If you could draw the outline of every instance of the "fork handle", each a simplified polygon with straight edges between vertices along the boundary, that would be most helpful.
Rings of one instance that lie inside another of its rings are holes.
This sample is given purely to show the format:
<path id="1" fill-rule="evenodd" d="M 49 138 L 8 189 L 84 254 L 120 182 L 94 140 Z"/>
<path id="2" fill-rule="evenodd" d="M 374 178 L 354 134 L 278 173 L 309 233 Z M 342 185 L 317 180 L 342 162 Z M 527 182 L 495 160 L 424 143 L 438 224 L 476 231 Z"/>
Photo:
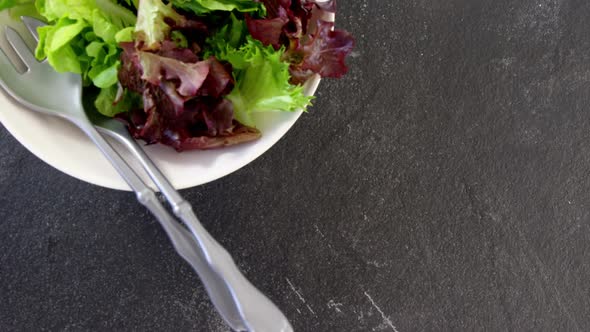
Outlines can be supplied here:
<path id="1" fill-rule="evenodd" d="M 158 168 L 125 129 L 125 131 L 104 130 L 105 133 L 116 139 L 132 152 L 134 156 L 138 159 L 150 177 L 168 200 L 174 212 L 189 228 L 203 250 L 203 256 L 199 257 L 214 274 L 209 278 L 201 278 L 213 302 L 224 302 L 231 298 L 233 309 L 238 311 L 246 328 L 250 331 L 288 332 L 293 330 L 286 317 L 268 298 L 250 283 L 240 271 L 229 254 L 206 230 L 198 220 L 191 206 L 174 188 Z M 220 296 L 229 293 L 230 297 Z"/>
<path id="2" fill-rule="evenodd" d="M 204 257 L 203 252 L 195 241 L 193 235 L 179 224 L 162 205 L 152 189 L 148 187 L 132 168 L 128 165 L 116 151 L 92 125 L 81 118 L 81 120 L 71 120 L 92 140 L 107 159 L 136 194 L 138 201 L 143 205 L 154 215 L 166 232 L 178 253 L 187 261 L 199 276 L 205 286 L 213 284 L 220 285 L 216 287 L 206 287 L 212 301 L 220 314 L 232 329 L 239 331 L 245 331 L 246 327 L 239 312 L 234 308 L 231 293 L 227 288 L 223 287 L 223 283 L 209 266 Z"/>

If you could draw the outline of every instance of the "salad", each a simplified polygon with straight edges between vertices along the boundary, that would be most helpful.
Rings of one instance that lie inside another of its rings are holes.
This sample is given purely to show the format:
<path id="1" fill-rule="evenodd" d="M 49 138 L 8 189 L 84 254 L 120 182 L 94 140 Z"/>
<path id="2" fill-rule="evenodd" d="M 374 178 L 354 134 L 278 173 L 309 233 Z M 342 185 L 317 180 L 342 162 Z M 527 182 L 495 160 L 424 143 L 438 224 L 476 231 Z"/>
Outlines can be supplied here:
<path id="1" fill-rule="evenodd" d="M 0 10 L 8 9 L 15 18 L 24 15 L 40 18 L 49 24 L 38 29 L 40 39 L 34 55 L 39 59 L 46 59 L 56 71 L 81 73 L 85 86 L 84 97 L 102 114 L 125 122 L 133 136 L 150 144 L 159 143 L 171 146 L 177 150 L 210 149 L 251 141 L 261 136 L 251 116 L 256 112 L 281 111 L 293 112 L 310 106 L 312 97 L 304 96 L 302 84 L 317 73 L 322 77 L 340 77 L 348 71 L 344 59 L 352 51 L 353 39 L 349 33 L 334 29 L 333 23 L 317 18 L 328 12 L 335 12 L 335 0 L 172 0 L 166 2 L 159 0 L 0 0 Z"/>

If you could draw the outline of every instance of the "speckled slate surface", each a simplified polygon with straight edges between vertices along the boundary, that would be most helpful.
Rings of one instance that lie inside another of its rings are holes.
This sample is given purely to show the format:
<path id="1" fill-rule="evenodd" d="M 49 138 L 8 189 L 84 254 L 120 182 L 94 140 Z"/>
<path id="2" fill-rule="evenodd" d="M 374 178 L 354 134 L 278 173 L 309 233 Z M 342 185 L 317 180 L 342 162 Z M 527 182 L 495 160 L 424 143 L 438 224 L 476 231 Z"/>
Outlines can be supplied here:
<path id="1" fill-rule="evenodd" d="M 358 44 L 347 78 L 322 82 L 315 107 L 267 154 L 233 175 L 207 185 L 183 191 L 210 232 L 229 249 L 247 276 L 285 310 L 297 331 L 368 331 L 481 330 L 590 331 L 590 40 L 590 2 L 574 0 L 341 1 L 337 24 L 356 35 Z M 134 200 L 133 195 L 84 184 L 49 167 L 26 151 L 4 129 L 0 129 L 0 330 L 170 330 L 227 331 L 207 300 L 202 286 L 186 264 L 176 256 L 159 226 Z"/>

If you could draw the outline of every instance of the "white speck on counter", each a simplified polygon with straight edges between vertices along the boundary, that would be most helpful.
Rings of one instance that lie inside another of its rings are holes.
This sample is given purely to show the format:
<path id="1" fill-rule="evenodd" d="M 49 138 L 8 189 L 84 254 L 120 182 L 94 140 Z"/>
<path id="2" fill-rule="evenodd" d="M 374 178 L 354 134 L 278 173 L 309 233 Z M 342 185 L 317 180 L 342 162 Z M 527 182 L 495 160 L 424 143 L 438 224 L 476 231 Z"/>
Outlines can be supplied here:
<path id="1" fill-rule="evenodd" d="M 333 300 L 330 300 L 327 304 L 328 308 L 333 308 L 336 312 L 341 313 L 342 313 L 342 310 L 339 308 L 343 306 L 343 304 L 341 303 L 337 303 Z"/>

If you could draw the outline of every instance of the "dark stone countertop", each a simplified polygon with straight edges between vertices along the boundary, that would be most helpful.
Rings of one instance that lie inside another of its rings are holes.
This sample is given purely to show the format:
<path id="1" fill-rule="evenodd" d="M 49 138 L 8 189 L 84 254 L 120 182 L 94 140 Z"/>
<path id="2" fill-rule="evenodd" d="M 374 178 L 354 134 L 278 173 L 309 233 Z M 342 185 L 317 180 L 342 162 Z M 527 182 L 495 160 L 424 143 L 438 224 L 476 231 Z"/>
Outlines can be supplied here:
<path id="1" fill-rule="evenodd" d="M 590 331 L 590 15 L 590 2 L 574 0 L 339 1 L 338 26 L 352 32 L 358 40 L 349 75 L 341 80 L 325 80 L 320 86 L 316 105 L 265 155 L 239 171 L 213 183 L 183 191 L 209 231 L 227 247 L 249 279 L 283 308 L 297 331 L 358 331 L 487 330 Z M 0 330 L 173 330 L 226 331 L 193 271 L 176 255 L 158 224 L 135 200 L 133 194 L 100 188 L 64 175 L 37 159 L 1 128 L 0 167 Z"/>

